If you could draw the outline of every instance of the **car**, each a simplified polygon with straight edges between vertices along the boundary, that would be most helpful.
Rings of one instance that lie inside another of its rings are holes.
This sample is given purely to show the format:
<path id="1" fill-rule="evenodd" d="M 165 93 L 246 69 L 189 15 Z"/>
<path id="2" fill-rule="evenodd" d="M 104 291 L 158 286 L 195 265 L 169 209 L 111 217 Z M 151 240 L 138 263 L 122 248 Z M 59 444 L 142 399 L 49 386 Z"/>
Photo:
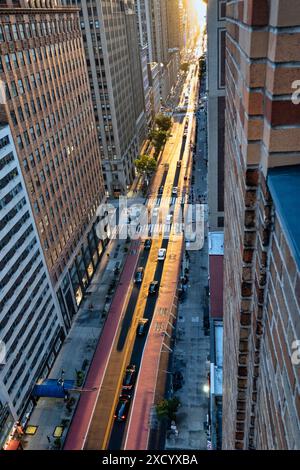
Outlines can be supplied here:
<path id="1" fill-rule="evenodd" d="M 144 336 L 146 332 L 146 330 L 148 326 L 149 320 L 145 318 L 141 318 L 143 319 L 139 320 L 137 328 L 137 336 Z"/>
<path id="2" fill-rule="evenodd" d="M 158 191 L 158 195 L 162 195 L 164 190 L 164 186 L 161 186 Z"/>
<path id="3" fill-rule="evenodd" d="M 146 239 L 144 243 L 144 247 L 146 250 L 150 250 L 152 244 L 152 240 L 150 239 Z"/>
<path id="4" fill-rule="evenodd" d="M 177 187 L 173 187 L 172 190 L 172 195 L 177 195 L 178 191 L 178 188 Z"/>
<path id="5" fill-rule="evenodd" d="M 149 294 L 155 294 L 157 292 L 158 288 L 158 281 L 152 281 L 149 286 Z"/>
<path id="6" fill-rule="evenodd" d="M 121 395 L 119 398 L 119 399 L 115 412 L 114 417 L 116 421 L 121 422 L 125 421 L 127 417 L 129 409 L 130 403 L 129 397 Z"/>
<path id="7" fill-rule="evenodd" d="M 177 164 L 177 168 L 180 168 L 181 166 L 181 161 L 178 161 Z"/>
<path id="8" fill-rule="evenodd" d="M 133 387 L 135 381 L 136 373 L 136 366 L 133 364 L 129 364 L 126 369 L 125 374 L 123 380 L 122 387 L 122 391 L 123 395 L 124 390 L 131 390 Z"/>
<path id="9" fill-rule="evenodd" d="M 164 248 L 160 248 L 158 252 L 158 260 L 164 260 L 166 255 L 166 249 Z"/>
<path id="10" fill-rule="evenodd" d="M 135 275 L 135 283 L 141 283 L 143 279 L 144 272 L 144 268 L 143 267 L 139 267 L 136 272 Z"/>
<path id="11" fill-rule="evenodd" d="M 119 274 L 120 270 L 120 262 L 118 262 L 115 264 L 114 273 L 115 275 Z"/>
<path id="12" fill-rule="evenodd" d="M 166 224 L 170 224 L 169 225 L 171 224 L 173 219 L 173 215 L 172 214 L 168 214 L 166 218 Z"/>

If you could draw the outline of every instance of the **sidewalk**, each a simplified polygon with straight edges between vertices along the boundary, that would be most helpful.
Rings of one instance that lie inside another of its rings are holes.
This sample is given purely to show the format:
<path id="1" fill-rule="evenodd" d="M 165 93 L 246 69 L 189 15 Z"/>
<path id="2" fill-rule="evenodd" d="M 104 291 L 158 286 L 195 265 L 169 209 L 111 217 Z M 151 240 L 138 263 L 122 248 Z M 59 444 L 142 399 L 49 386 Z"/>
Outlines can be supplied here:
<path id="1" fill-rule="evenodd" d="M 122 268 L 126 254 L 124 250 L 125 240 L 112 240 L 107 247 L 88 290 L 90 293 L 82 303 L 67 337 L 48 377 L 56 380 L 61 377 L 62 368 L 65 372 L 64 376 L 65 380 L 75 380 L 76 387 L 76 370 L 86 374 L 90 364 L 99 338 L 105 323 L 109 306 L 112 300 L 113 293 L 111 287 L 111 282 L 117 278 L 113 272 L 117 261 Z M 29 424 L 38 426 L 37 432 L 32 436 L 24 435 L 23 442 L 24 449 L 48 449 L 53 447 L 54 440 L 53 433 L 56 426 L 63 425 L 64 430 L 62 442 L 66 434 L 66 430 L 70 423 L 75 406 L 74 402 L 72 411 L 68 411 L 64 399 L 46 398 L 40 398 L 30 418 Z M 76 402 L 79 398 L 79 392 L 71 393 Z"/>
<path id="2" fill-rule="evenodd" d="M 206 230 L 204 247 L 199 251 L 189 251 L 189 271 L 188 276 L 189 280 L 185 300 L 179 304 L 178 313 L 178 321 L 174 351 L 172 372 L 180 372 L 183 377 L 182 388 L 172 393 L 181 400 L 181 404 L 176 419 L 177 432 L 168 431 L 165 446 L 166 450 L 184 449 L 189 450 L 207 450 L 207 438 L 205 426 L 208 410 L 208 396 L 203 388 L 207 383 L 207 376 L 209 369 L 208 357 L 210 344 L 209 336 L 205 336 L 204 323 L 204 317 L 207 313 L 208 305 L 207 291 L 208 279 L 208 248 L 207 225 L 207 210 L 206 212 Z M 205 201 L 207 194 L 207 170 L 206 163 L 203 157 L 206 155 L 206 120 L 205 113 L 202 113 L 198 119 L 198 130 L 194 169 L 193 173 L 195 180 L 193 187 L 195 196 L 203 195 Z"/>

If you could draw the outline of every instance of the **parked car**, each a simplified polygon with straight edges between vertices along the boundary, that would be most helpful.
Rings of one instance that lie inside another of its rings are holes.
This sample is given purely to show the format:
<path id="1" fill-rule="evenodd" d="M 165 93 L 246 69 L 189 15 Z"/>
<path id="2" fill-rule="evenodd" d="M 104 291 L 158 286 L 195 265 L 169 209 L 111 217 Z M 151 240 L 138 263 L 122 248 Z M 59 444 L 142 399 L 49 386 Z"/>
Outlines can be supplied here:
<path id="1" fill-rule="evenodd" d="M 177 187 L 173 187 L 172 190 L 172 195 L 177 195 L 178 191 L 178 188 Z"/>
<path id="2" fill-rule="evenodd" d="M 158 288 L 158 281 L 152 281 L 149 286 L 149 294 L 155 294 L 157 292 Z"/>
<path id="3" fill-rule="evenodd" d="M 134 387 L 133 386 L 135 381 L 136 373 L 136 366 L 133 364 L 131 364 L 127 366 L 125 374 L 123 379 L 122 388 L 122 393 L 125 389 L 129 390 Z"/>
<path id="4" fill-rule="evenodd" d="M 177 168 L 180 168 L 181 166 L 181 161 L 178 161 L 177 164 Z"/>
<path id="5" fill-rule="evenodd" d="M 166 249 L 164 248 L 160 248 L 158 252 L 158 260 L 164 260 L 166 255 Z"/>
<path id="6" fill-rule="evenodd" d="M 150 239 L 146 239 L 144 245 L 144 247 L 146 250 L 150 250 L 152 244 L 152 240 Z"/>
<path id="7" fill-rule="evenodd" d="M 145 318 L 141 318 L 143 319 L 139 320 L 137 328 L 137 336 L 144 336 L 146 332 L 149 322 L 149 320 Z"/>
<path id="8" fill-rule="evenodd" d="M 119 274 L 120 270 L 120 262 L 117 262 L 115 265 L 114 269 L 114 273 L 115 275 Z"/>
<path id="9" fill-rule="evenodd" d="M 121 395 L 119 398 L 119 399 L 115 412 L 114 417 L 116 421 L 121 422 L 126 420 L 128 414 L 130 403 L 129 398 L 125 396 Z"/>
<path id="10" fill-rule="evenodd" d="M 135 283 L 142 283 L 144 273 L 144 269 L 143 267 L 139 267 L 136 272 L 135 275 Z"/>

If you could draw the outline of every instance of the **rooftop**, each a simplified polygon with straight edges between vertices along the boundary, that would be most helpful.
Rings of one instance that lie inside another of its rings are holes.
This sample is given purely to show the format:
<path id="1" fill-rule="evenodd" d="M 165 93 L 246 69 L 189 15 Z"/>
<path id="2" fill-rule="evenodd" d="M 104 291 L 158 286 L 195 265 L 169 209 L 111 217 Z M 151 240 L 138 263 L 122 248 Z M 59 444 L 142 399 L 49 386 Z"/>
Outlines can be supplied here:
<path id="1" fill-rule="evenodd" d="M 223 255 L 224 253 L 224 232 L 209 232 L 209 255 Z"/>
<path id="2" fill-rule="evenodd" d="M 295 166 L 281 167 L 270 169 L 268 175 L 268 185 L 276 210 L 278 216 L 290 247 L 291 252 L 294 257 L 299 269 L 300 269 L 300 225 L 299 221 L 300 211 L 299 207 L 300 195 L 300 165 Z"/>

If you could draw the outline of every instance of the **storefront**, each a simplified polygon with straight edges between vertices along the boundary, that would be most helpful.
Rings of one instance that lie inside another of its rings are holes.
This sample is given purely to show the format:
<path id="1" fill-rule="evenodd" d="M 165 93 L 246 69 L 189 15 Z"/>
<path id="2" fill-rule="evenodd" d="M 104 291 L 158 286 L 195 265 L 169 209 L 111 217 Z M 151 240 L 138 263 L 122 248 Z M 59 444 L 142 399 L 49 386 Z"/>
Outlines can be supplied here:
<path id="1" fill-rule="evenodd" d="M 106 245 L 108 241 L 108 239 L 104 242 L 97 237 L 96 230 L 96 223 L 95 223 L 88 235 L 86 240 L 82 245 L 69 272 L 73 291 L 77 308 L 79 307 L 83 299 L 85 293 L 95 273 L 97 267 L 102 257 Z"/>

